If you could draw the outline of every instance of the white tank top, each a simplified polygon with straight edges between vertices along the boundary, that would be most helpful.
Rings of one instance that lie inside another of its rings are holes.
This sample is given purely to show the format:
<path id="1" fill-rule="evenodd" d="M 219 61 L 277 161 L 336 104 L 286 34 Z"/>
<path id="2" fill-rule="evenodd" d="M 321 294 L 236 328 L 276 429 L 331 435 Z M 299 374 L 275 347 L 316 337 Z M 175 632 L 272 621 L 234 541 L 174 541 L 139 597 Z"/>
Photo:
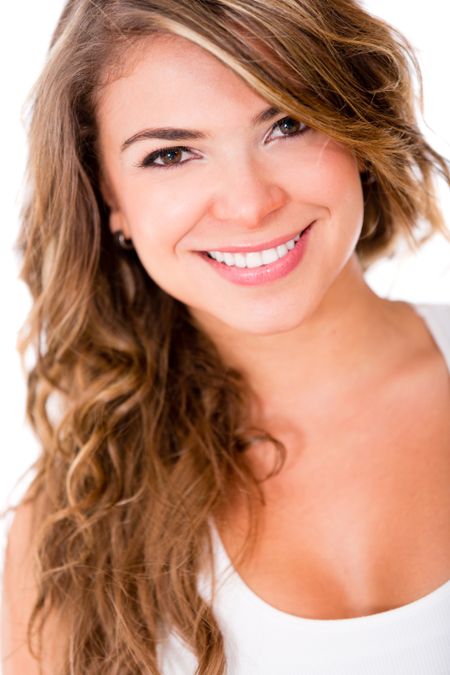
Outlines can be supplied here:
<path id="1" fill-rule="evenodd" d="M 324 620 L 304 618 L 278 610 L 264 601 L 249 588 L 233 568 L 216 529 L 211 523 L 214 547 L 214 557 L 218 583 L 212 607 L 223 635 L 228 666 L 226 675 L 450 675 L 450 579 L 427 595 L 404 606 L 367 616 L 334 620 Z M 450 305 L 415 304 L 411 305 L 425 321 L 450 370 Z M 197 665 L 196 658 L 173 632 L 159 650 L 160 665 L 163 675 L 194 675 Z M 199 577 L 199 591 L 206 600 L 211 601 L 211 584 L 207 575 Z"/>

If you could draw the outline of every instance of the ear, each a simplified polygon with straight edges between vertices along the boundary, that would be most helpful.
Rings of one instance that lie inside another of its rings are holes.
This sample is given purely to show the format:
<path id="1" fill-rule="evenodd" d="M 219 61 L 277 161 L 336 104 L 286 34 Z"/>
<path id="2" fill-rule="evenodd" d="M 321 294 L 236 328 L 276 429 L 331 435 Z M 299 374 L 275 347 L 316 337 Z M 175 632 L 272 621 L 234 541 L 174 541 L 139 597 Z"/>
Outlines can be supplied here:
<path id="1" fill-rule="evenodd" d="M 130 238 L 129 228 L 123 215 L 116 199 L 108 183 L 103 179 L 100 184 L 100 189 L 104 200 L 110 211 L 109 216 L 109 225 L 110 229 L 113 234 L 118 231 L 122 231 L 126 238 Z"/>

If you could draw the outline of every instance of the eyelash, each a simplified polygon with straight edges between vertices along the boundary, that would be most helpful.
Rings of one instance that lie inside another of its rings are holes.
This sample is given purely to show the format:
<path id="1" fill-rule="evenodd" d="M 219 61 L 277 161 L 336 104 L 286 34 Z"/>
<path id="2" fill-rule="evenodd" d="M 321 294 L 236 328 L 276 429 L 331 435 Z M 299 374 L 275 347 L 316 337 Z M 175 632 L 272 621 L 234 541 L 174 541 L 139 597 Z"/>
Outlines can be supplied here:
<path id="1" fill-rule="evenodd" d="M 170 169 L 181 166 L 186 163 L 187 160 L 169 165 L 160 164 L 156 164 L 155 160 L 170 152 L 176 151 L 191 152 L 191 150 L 184 146 L 174 146 L 155 151 L 146 156 L 137 166 L 140 168 L 147 168 Z M 287 120 L 292 120 L 302 126 L 297 132 L 280 137 L 280 140 L 286 140 L 297 137 L 305 133 L 309 128 L 309 127 L 290 116 L 286 116 L 278 121 L 272 126 L 271 132 Z"/>

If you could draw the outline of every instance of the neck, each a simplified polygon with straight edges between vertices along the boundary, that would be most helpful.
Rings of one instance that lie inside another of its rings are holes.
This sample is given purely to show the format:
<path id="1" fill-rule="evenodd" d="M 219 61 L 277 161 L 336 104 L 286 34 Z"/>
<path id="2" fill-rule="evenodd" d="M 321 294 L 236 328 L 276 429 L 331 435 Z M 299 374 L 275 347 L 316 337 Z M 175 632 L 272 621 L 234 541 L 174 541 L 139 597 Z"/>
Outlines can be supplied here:
<path id="1" fill-rule="evenodd" d="M 380 357 L 380 353 L 386 340 L 385 330 L 387 325 L 386 301 L 378 297 L 366 284 L 358 259 L 354 254 L 325 295 L 315 305 L 310 307 L 301 323 L 291 330 L 282 333 L 267 335 L 256 335 L 237 331 L 227 325 L 203 322 L 203 326 L 214 341 L 226 362 L 243 372 L 249 382 L 258 402 L 258 419 L 265 422 L 294 415 L 296 410 L 316 410 L 322 407 L 328 397 L 332 398 L 343 389 L 348 389 L 374 370 L 374 356 Z M 197 317 L 201 325 L 203 317 Z"/>

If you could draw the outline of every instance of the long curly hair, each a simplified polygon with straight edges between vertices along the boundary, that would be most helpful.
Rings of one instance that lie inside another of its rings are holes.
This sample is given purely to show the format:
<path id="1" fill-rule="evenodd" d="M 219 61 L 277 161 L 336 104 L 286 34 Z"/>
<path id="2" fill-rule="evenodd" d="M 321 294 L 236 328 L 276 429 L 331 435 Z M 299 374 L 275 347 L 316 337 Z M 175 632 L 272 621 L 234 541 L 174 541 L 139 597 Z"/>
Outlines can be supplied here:
<path id="1" fill-rule="evenodd" d="M 361 162 L 365 210 L 363 228 L 356 249 L 363 268 L 393 251 L 399 237 L 416 247 L 438 231 L 450 239 L 437 204 L 434 181 L 438 174 L 450 184 L 449 164 L 425 141 L 417 122 L 421 91 L 420 71 L 411 46 L 402 35 L 349 0 L 68 0 L 56 29 L 44 70 L 33 91 L 29 122 L 28 191 L 17 246 L 22 261 L 21 276 L 31 290 L 33 305 L 18 341 L 28 378 L 27 417 L 39 439 L 41 452 L 32 468 L 35 474 L 22 503 L 35 503 L 40 513 L 36 536 L 36 578 L 38 595 L 29 624 L 29 649 L 35 652 L 32 629 L 42 630 L 47 612 L 59 607 L 68 623 L 67 655 L 61 675 L 119 675 L 162 672 L 157 649 L 169 629 L 177 632 L 195 654 L 201 675 L 220 675 L 226 672 L 225 644 L 211 605 L 198 593 L 197 579 L 204 565 L 214 574 L 210 522 L 234 488 L 246 496 L 250 525 L 248 546 L 257 532 L 255 500 L 262 499 L 261 484 L 248 467 L 245 450 L 257 439 L 269 440 L 277 450 L 273 475 L 282 467 L 286 448 L 274 437 L 249 425 L 252 392 L 243 375 L 223 362 L 212 341 L 195 324 L 186 306 L 162 291 L 147 274 L 134 251 L 119 251 L 108 225 L 109 210 L 101 194 L 97 141 L 96 104 L 102 87 L 120 74 L 125 54 L 158 32 L 185 37 L 212 53 L 269 102 L 348 147 Z"/>

